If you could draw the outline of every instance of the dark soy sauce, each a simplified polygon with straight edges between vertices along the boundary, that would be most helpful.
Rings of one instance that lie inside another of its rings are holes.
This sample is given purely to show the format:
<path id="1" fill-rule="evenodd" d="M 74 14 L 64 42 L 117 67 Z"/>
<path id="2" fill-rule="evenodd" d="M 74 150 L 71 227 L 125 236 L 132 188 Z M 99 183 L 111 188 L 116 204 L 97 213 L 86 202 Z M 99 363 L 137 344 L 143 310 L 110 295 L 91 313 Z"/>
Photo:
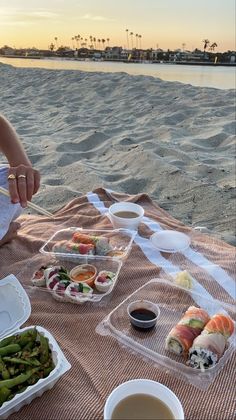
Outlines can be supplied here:
<path id="1" fill-rule="evenodd" d="M 139 308 L 134 310 L 130 313 L 130 314 L 133 318 L 139 321 L 151 321 L 155 319 L 156 318 L 156 314 L 150 310 L 145 308 Z M 140 331 L 147 331 L 153 329 L 155 325 L 155 323 L 149 327 L 145 327 L 134 325 L 131 319 L 132 326 L 136 329 Z"/>

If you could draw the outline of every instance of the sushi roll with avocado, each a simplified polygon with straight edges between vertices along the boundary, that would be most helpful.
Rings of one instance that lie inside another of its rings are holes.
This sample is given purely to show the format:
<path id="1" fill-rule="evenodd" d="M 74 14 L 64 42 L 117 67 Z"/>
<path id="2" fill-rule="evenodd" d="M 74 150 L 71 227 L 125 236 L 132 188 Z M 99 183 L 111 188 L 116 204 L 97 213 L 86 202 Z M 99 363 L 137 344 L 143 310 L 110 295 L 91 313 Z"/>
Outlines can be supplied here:
<path id="1" fill-rule="evenodd" d="M 71 282 L 69 286 L 67 287 L 65 292 L 66 300 L 75 303 L 83 303 L 86 301 L 91 299 L 93 293 L 93 289 L 85 283 L 83 282 Z"/>
<path id="2" fill-rule="evenodd" d="M 184 355 L 186 356 L 195 338 L 199 336 L 204 327 L 209 320 L 209 316 L 207 312 L 201 308 L 190 306 L 179 321 L 176 326 L 174 326 L 168 335 L 166 339 L 166 350 L 167 350 L 178 355 Z"/>
<path id="3" fill-rule="evenodd" d="M 52 295 L 54 298 L 55 299 L 59 301 L 66 301 L 66 298 L 65 293 L 67 288 L 70 284 L 71 282 L 67 280 L 62 280 L 58 282 L 57 282 L 53 288 L 52 291 Z"/>
<path id="4" fill-rule="evenodd" d="M 49 290 L 53 290 L 53 289 L 57 283 L 64 280 L 66 281 L 70 281 L 70 278 L 68 273 L 66 269 L 62 266 L 53 266 L 45 270 L 46 285 Z"/>
<path id="5" fill-rule="evenodd" d="M 116 274 L 110 271 L 101 271 L 96 278 L 94 283 L 96 288 L 99 292 L 105 293 L 109 290 L 113 283 L 115 275 Z"/>

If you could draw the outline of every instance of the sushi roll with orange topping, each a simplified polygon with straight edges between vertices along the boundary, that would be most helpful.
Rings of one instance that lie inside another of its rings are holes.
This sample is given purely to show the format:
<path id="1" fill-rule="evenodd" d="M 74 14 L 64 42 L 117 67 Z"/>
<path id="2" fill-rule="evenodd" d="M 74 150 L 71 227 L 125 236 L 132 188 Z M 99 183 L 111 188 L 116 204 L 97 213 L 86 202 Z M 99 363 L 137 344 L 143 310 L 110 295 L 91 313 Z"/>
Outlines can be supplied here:
<path id="1" fill-rule="evenodd" d="M 206 325 L 200 336 L 195 339 L 189 351 L 189 360 L 188 364 L 194 368 L 202 370 L 200 371 L 205 371 L 206 368 L 213 367 L 217 363 L 224 353 L 227 346 L 227 339 L 233 334 L 234 328 L 234 324 L 232 320 L 228 315 L 220 314 L 215 314 L 209 321 Z"/>
<path id="2" fill-rule="evenodd" d="M 183 316 L 176 326 L 172 328 L 166 339 L 166 349 L 171 352 L 180 355 L 187 355 L 188 351 L 192 345 L 193 342 L 196 337 L 199 336 L 204 327 L 209 320 L 209 316 L 205 310 L 192 306 L 188 308 L 188 309 Z"/>

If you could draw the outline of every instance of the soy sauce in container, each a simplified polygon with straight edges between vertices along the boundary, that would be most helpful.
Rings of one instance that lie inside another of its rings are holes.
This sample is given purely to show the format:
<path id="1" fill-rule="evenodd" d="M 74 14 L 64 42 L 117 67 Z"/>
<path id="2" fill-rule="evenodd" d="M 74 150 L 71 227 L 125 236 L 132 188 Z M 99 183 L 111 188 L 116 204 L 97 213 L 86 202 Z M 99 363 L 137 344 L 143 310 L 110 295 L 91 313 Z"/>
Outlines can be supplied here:
<path id="1" fill-rule="evenodd" d="M 158 306 L 152 302 L 144 300 L 138 300 L 140 301 L 135 301 L 129 304 L 127 310 L 131 324 L 134 328 L 140 331 L 148 331 L 154 328 L 158 317 L 159 317 L 160 311 Z"/>

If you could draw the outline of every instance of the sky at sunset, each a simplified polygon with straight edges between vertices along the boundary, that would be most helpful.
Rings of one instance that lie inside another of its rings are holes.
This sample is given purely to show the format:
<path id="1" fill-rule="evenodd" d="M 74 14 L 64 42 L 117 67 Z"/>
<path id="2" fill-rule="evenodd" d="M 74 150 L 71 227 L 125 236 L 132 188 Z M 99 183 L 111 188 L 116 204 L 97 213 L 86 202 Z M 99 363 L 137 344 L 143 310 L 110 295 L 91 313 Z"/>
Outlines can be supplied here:
<path id="1" fill-rule="evenodd" d="M 85 1 L 73 0 L 0 0 L 0 46 L 7 45 L 14 47 L 33 47 L 47 49 L 51 42 L 55 42 L 53 38 L 58 37 L 58 45 L 64 45 L 72 47 L 72 37 L 79 34 L 81 37 L 89 39 L 90 34 L 96 38 L 110 39 L 110 46 L 118 45 L 127 48 L 127 37 L 126 29 L 134 33 L 133 42 L 133 47 L 137 46 L 135 34 L 142 35 L 141 42 L 142 48 L 154 48 L 171 49 L 182 48 L 185 43 L 185 49 L 191 50 L 195 48 L 203 49 L 203 39 L 208 38 L 211 43 L 216 42 L 218 46 L 217 51 L 235 50 L 235 0 L 91 0 Z M 128 41 L 131 48 L 132 38 L 129 34 Z"/>

